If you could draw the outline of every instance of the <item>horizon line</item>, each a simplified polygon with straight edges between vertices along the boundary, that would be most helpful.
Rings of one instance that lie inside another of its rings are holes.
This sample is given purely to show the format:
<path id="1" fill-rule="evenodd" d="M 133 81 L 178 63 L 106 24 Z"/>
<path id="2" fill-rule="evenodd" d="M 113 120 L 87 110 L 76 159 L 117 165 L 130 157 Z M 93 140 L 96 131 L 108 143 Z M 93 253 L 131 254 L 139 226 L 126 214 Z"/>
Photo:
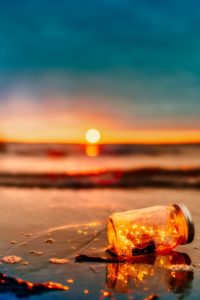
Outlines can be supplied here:
<path id="1" fill-rule="evenodd" d="M 20 141 L 22 140 L 16 141 L 10 141 L 0 140 L 0 145 L 18 144 L 19 145 L 53 145 L 72 145 L 77 146 L 75 145 L 84 146 L 89 146 L 89 145 L 93 146 L 97 146 L 116 145 L 120 145 L 129 146 L 133 145 L 139 146 L 139 145 L 143 146 L 153 145 L 157 146 L 162 145 L 200 145 L 200 140 L 196 141 L 171 141 L 172 142 L 168 141 L 146 142 L 133 142 L 104 142 L 100 143 L 92 144 L 85 142 L 75 142 L 51 141 L 43 141 L 45 142 L 37 141 Z"/>
<path id="2" fill-rule="evenodd" d="M 121 131 L 107 131 L 99 130 L 101 134 L 101 139 L 95 144 L 88 142 L 84 136 L 85 132 L 77 132 L 79 133 L 70 138 L 63 135 L 58 137 L 58 135 L 49 137 L 49 136 L 43 133 L 42 135 L 38 136 L 29 135 L 23 136 L 18 136 L 0 135 L 0 142 L 6 144 L 10 143 L 31 144 L 65 144 L 88 145 L 121 144 L 142 144 L 146 145 L 151 144 L 155 145 L 162 144 L 200 144 L 200 130 L 165 130 L 159 129 L 161 130 L 145 130 L 137 131 L 135 130 L 127 132 Z"/>

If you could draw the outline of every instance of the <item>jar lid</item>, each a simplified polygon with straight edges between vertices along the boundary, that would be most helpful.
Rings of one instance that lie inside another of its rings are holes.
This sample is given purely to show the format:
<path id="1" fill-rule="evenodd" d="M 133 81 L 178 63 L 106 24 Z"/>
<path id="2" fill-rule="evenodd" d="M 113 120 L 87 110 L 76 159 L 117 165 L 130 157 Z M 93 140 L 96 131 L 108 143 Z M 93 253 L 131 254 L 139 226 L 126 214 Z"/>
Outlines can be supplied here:
<path id="1" fill-rule="evenodd" d="M 180 203 L 178 204 L 174 204 L 173 206 L 177 208 L 183 215 L 186 221 L 188 230 L 188 237 L 186 241 L 186 245 L 188 243 L 191 243 L 193 241 L 195 232 L 194 225 L 191 214 L 187 207 L 184 204 Z"/>

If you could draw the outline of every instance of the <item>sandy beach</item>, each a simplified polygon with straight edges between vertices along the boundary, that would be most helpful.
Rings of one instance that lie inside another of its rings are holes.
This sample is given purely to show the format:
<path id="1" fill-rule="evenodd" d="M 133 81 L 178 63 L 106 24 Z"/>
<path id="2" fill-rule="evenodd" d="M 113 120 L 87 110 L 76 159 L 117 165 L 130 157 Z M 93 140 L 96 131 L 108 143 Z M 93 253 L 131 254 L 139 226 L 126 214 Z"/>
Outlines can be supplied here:
<path id="1" fill-rule="evenodd" d="M 0 263 L 0 272 L 12 277 L 16 277 L 32 283 L 41 283 L 52 281 L 67 287 L 65 291 L 44 290 L 38 297 L 42 299 L 142 299 L 152 294 L 159 295 L 160 299 L 198 299 L 200 271 L 199 226 L 199 217 L 200 209 L 198 203 L 200 194 L 199 190 L 167 189 L 136 189 L 126 190 L 122 189 L 114 190 L 109 189 L 77 190 L 64 190 L 52 189 L 48 190 L 34 189 L 22 189 L 1 187 L 0 218 L 1 237 L 0 250 L 1 258 L 10 255 L 15 255 L 22 258 L 21 262 L 13 264 Z M 185 246 L 178 247 L 172 255 L 163 258 L 155 257 L 148 261 L 143 260 L 130 264 L 126 264 L 99 262 L 75 262 L 75 256 L 82 254 L 108 257 L 105 251 L 107 244 L 105 227 L 107 217 L 113 212 L 140 208 L 155 205 L 167 205 L 174 203 L 184 202 L 192 212 L 196 230 L 196 235 L 193 243 Z M 18 299 L 20 295 L 19 288 L 8 289 L 1 282 L 0 287 L 0 299 Z M 169 268 L 174 261 L 184 266 L 181 270 L 174 270 Z M 25 289 L 22 296 L 37 300 L 37 294 L 28 294 Z M 51 258 L 66 259 L 63 264 L 49 262 Z M 119 281 L 119 274 L 128 274 L 127 281 Z M 164 260 L 166 264 L 160 263 Z"/>

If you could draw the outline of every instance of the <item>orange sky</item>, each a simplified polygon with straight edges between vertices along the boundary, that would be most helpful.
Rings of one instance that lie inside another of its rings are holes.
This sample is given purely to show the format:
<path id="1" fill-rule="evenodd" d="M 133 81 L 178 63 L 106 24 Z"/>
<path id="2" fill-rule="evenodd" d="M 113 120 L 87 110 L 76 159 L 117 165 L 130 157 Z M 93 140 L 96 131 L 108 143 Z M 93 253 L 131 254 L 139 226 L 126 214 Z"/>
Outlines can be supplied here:
<path id="1" fill-rule="evenodd" d="M 128 131 L 118 130 L 119 131 L 105 130 L 99 128 L 101 133 L 101 138 L 100 143 L 143 143 L 147 144 L 162 143 L 200 143 L 200 130 L 140 130 L 136 131 L 132 130 Z M 60 129 L 54 129 L 53 133 L 51 128 L 44 130 L 38 130 L 37 134 L 34 130 L 28 129 L 26 132 L 22 133 L 17 129 L 6 136 L 2 136 L 2 140 L 9 142 L 17 142 L 40 143 L 47 143 L 51 142 L 64 143 L 85 143 L 85 133 L 87 129 L 76 129 L 72 130 L 72 132 L 68 134 L 66 128 Z"/>
<path id="2" fill-rule="evenodd" d="M 119 101 L 114 106 L 112 101 L 102 103 L 101 99 L 95 100 L 87 97 L 73 98 L 71 97 L 69 102 L 66 103 L 61 97 L 56 99 L 49 99 L 39 102 L 34 99 L 24 99 L 15 95 L 15 97 L 1 105 L 0 118 L 0 139 L 9 142 L 50 143 L 54 142 L 63 143 L 85 143 L 85 133 L 90 128 L 97 128 L 101 134 L 101 138 L 100 143 L 200 143 L 200 129 L 194 125 L 199 121 L 194 118 L 177 119 L 163 118 L 146 118 L 143 116 L 134 115 L 134 111 L 129 109 L 124 110 Z"/>

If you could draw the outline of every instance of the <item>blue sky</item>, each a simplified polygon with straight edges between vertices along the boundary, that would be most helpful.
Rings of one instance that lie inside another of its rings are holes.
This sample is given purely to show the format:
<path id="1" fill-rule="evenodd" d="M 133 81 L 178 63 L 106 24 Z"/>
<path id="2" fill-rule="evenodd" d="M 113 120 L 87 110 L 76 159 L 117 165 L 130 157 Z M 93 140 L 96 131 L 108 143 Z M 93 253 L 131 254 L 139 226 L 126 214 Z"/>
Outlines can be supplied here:
<path id="1" fill-rule="evenodd" d="M 22 116 L 26 114 L 24 110 L 20 111 L 20 99 L 27 102 L 26 109 L 27 114 L 32 114 L 32 107 L 44 114 L 41 107 L 50 98 L 52 107 L 56 109 L 59 116 L 59 106 L 66 111 L 66 119 L 77 106 L 87 110 L 88 116 L 96 114 L 99 121 L 107 110 L 107 118 L 113 118 L 114 125 L 118 123 L 120 128 L 139 129 L 147 128 L 158 129 L 162 128 L 189 129 L 200 129 L 200 2 L 196 0 L 170 0 L 166 1 L 150 0 L 76 0 L 72 1 L 66 0 L 55 1 L 50 0 L 8 1 L 2 0 L 0 12 L 0 87 L 1 115 L 6 113 L 11 117 L 13 107 L 17 106 L 15 114 Z"/>

